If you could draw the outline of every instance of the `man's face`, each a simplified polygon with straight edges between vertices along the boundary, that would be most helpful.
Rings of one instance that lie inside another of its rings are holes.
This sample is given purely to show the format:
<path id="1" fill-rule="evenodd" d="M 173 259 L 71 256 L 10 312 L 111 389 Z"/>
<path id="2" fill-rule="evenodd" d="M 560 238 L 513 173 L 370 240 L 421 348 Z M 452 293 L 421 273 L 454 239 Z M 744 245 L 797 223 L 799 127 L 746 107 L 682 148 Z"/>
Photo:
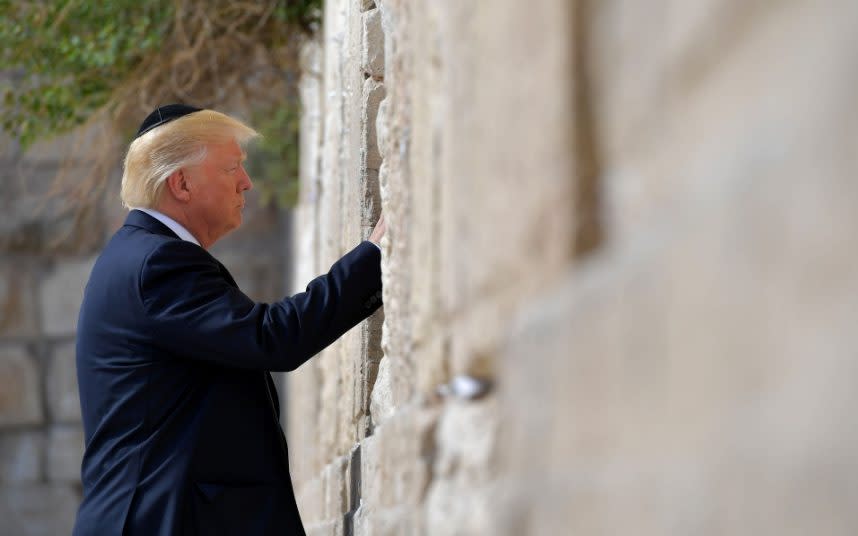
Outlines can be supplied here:
<path id="1" fill-rule="evenodd" d="M 245 203 L 244 192 L 252 188 L 252 183 L 243 166 L 246 155 L 235 140 L 228 143 L 209 145 L 207 156 L 202 163 L 186 170 L 192 194 L 188 210 L 195 223 L 205 229 L 211 243 L 239 226 L 242 221 L 242 211 Z"/>

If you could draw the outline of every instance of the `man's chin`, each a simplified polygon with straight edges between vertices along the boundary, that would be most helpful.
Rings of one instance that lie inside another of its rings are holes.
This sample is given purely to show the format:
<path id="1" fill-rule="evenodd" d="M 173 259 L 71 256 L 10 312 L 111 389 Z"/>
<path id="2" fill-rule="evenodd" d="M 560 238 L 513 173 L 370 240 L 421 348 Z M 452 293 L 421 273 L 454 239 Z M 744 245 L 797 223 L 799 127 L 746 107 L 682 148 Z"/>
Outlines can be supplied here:
<path id="1" fill-rule="evenodd" d="M 239 228 L 243 222 L 243 216 L 240 211 L 236 217 L 231 224 L 227 232 L 231 232 Z"/>

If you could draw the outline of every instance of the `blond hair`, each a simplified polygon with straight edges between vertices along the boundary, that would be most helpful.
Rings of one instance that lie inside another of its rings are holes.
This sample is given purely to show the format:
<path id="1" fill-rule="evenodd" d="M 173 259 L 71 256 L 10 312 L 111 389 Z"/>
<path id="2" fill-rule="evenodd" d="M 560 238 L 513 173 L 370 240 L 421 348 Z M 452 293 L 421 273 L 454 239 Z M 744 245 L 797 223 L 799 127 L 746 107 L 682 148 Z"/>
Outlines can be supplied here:
<path id="1" fill-rule="evenodd" d="M 184 167 L 201 163 L 205 159 L 208 144 L 227 143 L 234 140 L 242 146 L 259 135 L 256 131 L 238 120 L 214 110 L 201 110 L 181 117 L 151 130 L 134 140 L 130 145 L 124 161 L 120 197 L 125 208 L 155 208 L 160 198 L 166 179 L 176 171 Z"/>

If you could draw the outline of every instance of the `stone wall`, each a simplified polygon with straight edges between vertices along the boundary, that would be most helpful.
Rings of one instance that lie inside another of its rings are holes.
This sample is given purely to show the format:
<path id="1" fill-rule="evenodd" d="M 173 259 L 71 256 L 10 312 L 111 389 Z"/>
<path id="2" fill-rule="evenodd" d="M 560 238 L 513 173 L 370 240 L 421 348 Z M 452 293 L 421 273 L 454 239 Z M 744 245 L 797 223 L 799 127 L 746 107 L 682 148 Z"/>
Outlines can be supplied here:
<path id="1" fill-rule="evenodd" d="M 68 184 L 77 184 L 89 175 L 89 164 L 67 160 L 70 154 L 79 154 L 79 139 L 87 139 L 84 131 L 34 146 L 25 153 L 10 139 L 0 138 L 0 214 L 0 412 L 0 536 L 53 536 L 70 533 L 81 495 L 80 468 L 84 442 L 77 388 L 74 335 L 83 289 L 96 256 L 106 238 L 120 226 L 126 215 L 116 195 L 119 172 L 105 201 L 86 205 L 62 195 L 53 195 L 56 175 L 64 172 Z M 243 290 L 254 299 L 269 301 L 283 296 L 287 282 L 288 218 L 278 210 L 260 208 L 250 194 L 243 227 L 213 247 L 213 253 L 228 267 Z M 81 227 L 74 227 L 75 207 L 84 208 Z"/>
<path id="2" fill-rule="evenodd" d="M 84 238 L 69 232 L 73 219 L 64 200 L 49 195 L 54 176 L 62 170 L 71 175 L 84 172 L 85 166 L 76 162 L 60 163 L 73 144 L 71 139 L 39 144 L 26 154 L 11 140 L 4 138 L 0 140 L 0 177 L 3 187 L 0 203 L 3 216 L 0 225 L 0 535 L 48 535 L 69 533 L 80 498 L 80 464 L 84 443 L 76 381 L 74 339 L 78 309 L 84 285 L 94 260 L 94 248 L 104 238 L 106 214 L 93 215 L 84 222 L 90 235 Z"/>
<path id="3" fill-rule="evenodd" d="M 384 310 L 290 376 L 289 421 L 290 462 L 308 534 L 852 534 L 858 524 L 855 512 L 858 436 L 848 422 L 858 397 L 855 363 L 858 276 L 854 229 L 858 228 L 854 89 L 858 76 L 855 4 L 849 2 L 702 0 L 683 2 L 568 1 L 328 0 L 320 42 L 307 50 L 302 151 L 302 201 L 297 213 L 295 291 L 368 234 L 381 206 L 390 225 L 383 243 Z"/>

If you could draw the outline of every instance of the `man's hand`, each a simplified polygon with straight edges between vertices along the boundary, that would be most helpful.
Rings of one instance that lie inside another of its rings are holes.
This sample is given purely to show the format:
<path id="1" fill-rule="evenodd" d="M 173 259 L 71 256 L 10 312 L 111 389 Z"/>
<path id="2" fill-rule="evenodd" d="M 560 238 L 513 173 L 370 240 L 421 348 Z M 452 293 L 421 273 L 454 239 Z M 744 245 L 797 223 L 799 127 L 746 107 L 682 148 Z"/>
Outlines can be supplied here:
<path id="1" fill-rule="evenodd" d="M 368 240 L 380 246 L 380 240 L 384 235 L 386 231 L 386 225 L 383 212 L 382 213 L 371 234 Z"/>

